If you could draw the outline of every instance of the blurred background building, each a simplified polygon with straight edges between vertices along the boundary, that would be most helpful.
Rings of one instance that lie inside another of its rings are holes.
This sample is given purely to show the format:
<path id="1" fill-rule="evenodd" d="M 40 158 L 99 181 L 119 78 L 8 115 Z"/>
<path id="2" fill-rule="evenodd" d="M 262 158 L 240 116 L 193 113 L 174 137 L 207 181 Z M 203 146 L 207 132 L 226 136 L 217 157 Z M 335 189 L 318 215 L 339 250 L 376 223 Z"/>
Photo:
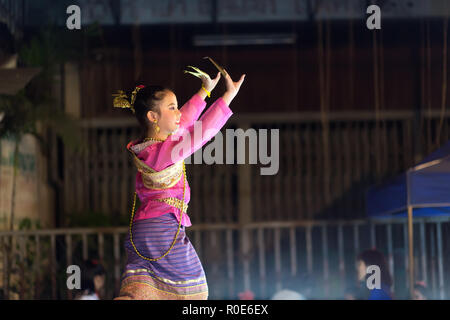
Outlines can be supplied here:
<path id="1" fill-rule="evenodd" d="M 127 143 L 138 136 L 137 122 L 129 112 L 112 108 L 112 92 L 132 88 L 136 83 L 168 85 L 174 89 L 180 105 L 199 89 L 199 82 L 181 72 L 188 65 L 194 65 L 214 75 L 215 71 L 202 57 L 214 57 L 235 79 L 245 72 L 246 81 L 231 107 L 234 113 L 226 128 L 280 129 L 279 172 L 272 176 L 260 176 L 261 165 L 187 165 L 187 172 L 192 190 L 189 214 L 193 222 L 193 241 L 210 276 L 211 298 L 234 298 L 238 292 L 253 288 L 260 298 L 271 296 L 271 292 L 304 273 L 317 278 L 315 297 L 338 297 L 347 283 L 352 281 L 355 253 L 367 247 L 382 247 L 389 256 L 391 267 L 399 273 L 397 286 L 400 297 L 407 289 L 404 271 L 407 266 L 404 224 L 378 226 L 367 221 L 366 194 L 369 188 L 403 172 L 449 140 L 448 87 L 447 83 L 448 1 L 394 0 L 367 1 L 359 0 L 132 0 L 13 1 L 0 0 L 0 21 L 6 25 L 18 44 L 37 42 L 44 45 L 43 30 L 52 36 L 54 47 L 64 56 L 53 69 L 51 86 L 55 110 L 61 110 L 78 120 L 82 148 L 69 148 L 53 128 L 45 132 L 49 147 L 45 153 L 48 186 L 54 197 L 47 200 L 44 226 L 50 228 L 127 226 L 134 190 L 135 170 L 125 148 Z M 68 237 L 56 233 L 48 238 L 48 247 L 63 251 L 48 258 L 55 271 L 77 255 L 85 257 L 94 253 L 106 260 L 114 277 L 109 296 L 117 289 L 121 244 L 126 229 L 118 229 L 104 240 L 102 232 L 78 234 L 68 242 Z M 449 278 L 449 222 L 423 222 L 423 240 L 417 244 L 417 277 L 428 277 L 438 297 L 448 296 Z M 374 3 L 381 8 L 382 26 L 381 30 L 369 30 L 366 25 L 368 5 Z M 81 8 L 82 30 L 68 30 L 66 8 L 74 3 Z M 2 187 L 5 227 L 9 218 L 11 193 Z M 57 279 L 52 279 L 52 295 L 62 297 L 65 288 L 57 290 Z M 3 148 L 8 142 L 2 139 L 2 157 L 11 157 L 12 149 Z M 225 90 L 220 84 L 208 102 L 214 101 Z M 11 172 L 11 163 L 2 162 L 2 170 Z M 31 213 L 18 214 L 16 218 L 32 217 Z M 0 178 L 6 184 L 5 173 Z"/>

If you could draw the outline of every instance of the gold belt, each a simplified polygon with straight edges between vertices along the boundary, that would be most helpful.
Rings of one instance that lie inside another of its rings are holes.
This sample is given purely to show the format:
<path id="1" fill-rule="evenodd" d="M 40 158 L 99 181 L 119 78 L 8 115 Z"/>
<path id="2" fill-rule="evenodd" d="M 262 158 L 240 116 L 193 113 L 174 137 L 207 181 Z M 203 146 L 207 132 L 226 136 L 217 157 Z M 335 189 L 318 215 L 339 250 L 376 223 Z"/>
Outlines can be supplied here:
<path id="1" fill-rule="evenodd" d="M 171 197 L 167 197 L 169 198 L 155 199 L 155 201 L 163 202 L 169 205 L 177 208 L 181 210 L 185 213 L 186 213 L 188 206 L 186 203 L 181 200 L 177 198 Z"/>

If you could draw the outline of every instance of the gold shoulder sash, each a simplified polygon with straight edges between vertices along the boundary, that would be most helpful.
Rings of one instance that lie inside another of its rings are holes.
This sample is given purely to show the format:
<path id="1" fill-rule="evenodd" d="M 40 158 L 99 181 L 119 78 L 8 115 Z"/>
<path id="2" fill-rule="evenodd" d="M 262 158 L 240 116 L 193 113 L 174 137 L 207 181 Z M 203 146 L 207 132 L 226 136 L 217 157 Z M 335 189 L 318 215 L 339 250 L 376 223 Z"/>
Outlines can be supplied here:
<path id="1" fill-rule="evenodd" d="M 182 160 L 160 171 L 156 171 L 148 166 L 133 153 L 133 159 L 138 171 L 141 173 L 143 183 L 146 188 L 158 190 L 170 188 L 177 184 L 180 180 L 182 176 L 183 170 L 183 165 Z"/>

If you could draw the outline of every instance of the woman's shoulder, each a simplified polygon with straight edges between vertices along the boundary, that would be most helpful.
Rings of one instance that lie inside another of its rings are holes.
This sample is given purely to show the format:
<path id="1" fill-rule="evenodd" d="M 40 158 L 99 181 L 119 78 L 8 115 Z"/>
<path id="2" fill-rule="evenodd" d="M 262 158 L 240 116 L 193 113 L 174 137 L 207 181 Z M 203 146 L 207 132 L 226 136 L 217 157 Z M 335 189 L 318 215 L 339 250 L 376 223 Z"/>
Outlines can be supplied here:
<path id="1" fill-rule="evenodd" d="M 151 141 L 147 141 L 145 142 L 141 142 L 132 144 L 130 143 L 128 147 L 128 150 L 138 158 L 143 161 L 145 161 L 153 154 L 155 154 L 155 151 L 161 143 L 159 142 Z"/>

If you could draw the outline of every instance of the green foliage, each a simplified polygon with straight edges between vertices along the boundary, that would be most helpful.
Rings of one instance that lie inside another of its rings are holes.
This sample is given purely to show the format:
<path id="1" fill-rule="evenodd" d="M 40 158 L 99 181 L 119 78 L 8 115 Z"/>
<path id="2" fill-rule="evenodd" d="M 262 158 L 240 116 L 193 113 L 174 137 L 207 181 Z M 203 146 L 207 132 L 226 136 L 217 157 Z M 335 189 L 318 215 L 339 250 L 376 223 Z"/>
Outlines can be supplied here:
<path id="1" fill-rule="evenodd" d="M 33 134 L 45 148 L 45 138 L 40 135 L 37 127 L 39 123 L 45 128 L 51 128 L 62 140 L 65 146 L 73 150 L 85 149 L 80 134 L 79 123 L 75 118 L 65 113 L 55 100 L 53 96 L 54 88 L 54 78 L 63 62 L 74 57 L 73 50 L 64 45 L 66 41 L 59 32 L 47 29 L 31 39 L 29 43 L 22 45 L 19 54 L 19 65 L 27 67 L 40 67 L 41 71 L 26 87 L 14 96 L 0 95 L 0 113 L 4 112 L 4 118 L 0 125 L 0 137 L 13 136 L 19 141 L 24 134 Z"/>
<path id="2" fill-rule="evenodd" d="M 46 29 L 37 36 L 31 39 L 30 43 L 22 46 L 19 53 L 20 61 L 27 66 L 32 67 L 42 67 L 45 75 L 51 74 L 54 70 L 57 64 L 63 63 L 65 59 L 64 48 L 61 47 L 58 38 L 58 34 L 53 31 Z"/>
<path id="3" fill-rule="evenodd" d="M 87 145 L 83 143 L 79 122 L 73 117 L 65 113 L 54 98 L 55 86 L 55 76 L 59 73 L 64 62 L 70 60 L 77 60 L 84 51 L 79 48 L 88 43 L 89 38 L 102 37 L 102 29 L 97 25 L 93 25 L 80 32 L 72 32 L 68 33 L 66 29 L 47 29 L 41 32 L 27 43 L 20 46 L 19 55 L 19 67 L 40 67 L 41 71 L 28 85 L 14 96 L 0 95 L 0 115 L 4 113 L 4 117 L 0 124 L 0 138 L 10 139 L 18 143 L 24 134 L 32 134 L 37 138 L 43 148 L 47 148 L 45 137 L 41 136 L 39 127 L 49 128 L 61 138 L 64 145 L 74 151 L 86 151 Z M 44 297 L 50 298 L 50 274 L 45 267 L 37 272 L 34 268 L 37 255 L 36 244 L 32 238 L 27 238 L 24 243 L 26 255 L 24 259 L 17 254 L 21 248 L 18 243 L 14 243 L 16 255 L 7 261 L 14 262 L 10 272 L 11 281 L 10 285 L 11 293 L 17 295 L 21 292 L 25 294 L 24 298 L 29 299 Z M 69 227 L 123 226 L 128 224 L 127 217 L 114 218 L 103 213 L 93 212 L 86 212 L 69 215 Z M 48 253 L 50 249 L 49 239 L 41 239 L 40 246 L 40 266 L 49 266 L 50 260 Z M 19 230 L 33 230 L 33 220 L 26 218 L 19 222 Z M 60 291 L 64 291 L 65 279 L 66 275 L 65 270 L 59 269 L 57 275 L 60 285 Z M 5 243 L 2 249 L 5 253 L 12 255 L 12 243 Z M 34 221 L 34 228 L 41 229 L 40 221 Z"/>
<path id="4" fill-rule="evenodd" d="M 34 223 L 34 228 L 33 225 L 33 221 L 29 218 L 24 218 L 19 221 L 19 230 L 36 230 L 43 229 L 39 220 L 35 220 Z"/>
<path id="5" fill-rule="evenodd" d="M 25 95 L 23 90 L 14 96 L 0 96 L 0 112 L 4 112 L 5 115 L 0 127 L 0 137 L 8 135 L 14 136 L 35 131 L 36 122 L 34 120 L 34 110 L 31 102 Z"/>
<path id="6" fill-rule="evenodd" d="M 10 272 L 9 276 L 10 282 L 10 298 L 17 299 L 21 296 L 24 299 L 33 299 L 35 294 L 40 294 L 36 290 L 37 281 L 42 282 L 43 275 L 38 276 L 34 269 L 37 257 L 37 249 L 34 237 L 18 236 L 14 242 L 11 242 L 11 237 L 4 242 L 3 252 L 9 256 L 8 260 Z M 24 218 L 19 221 L 19 230 L 26 231 L 34 229 L 41 229 L 40 222 L 37 220 L 33 222 L 30 218 Z M 44 241 L 40 242 L 40 249 L 39 254 L 41 263 L 48 261 L 48 256 L 49 244 Z M 11 250 L 12 246 L 14 246 L 15 250 Z M 21 252 L 23 252 L 24 256 L 21 256 Z M 13 251 L 15 254 L 11 255 Z"/>

